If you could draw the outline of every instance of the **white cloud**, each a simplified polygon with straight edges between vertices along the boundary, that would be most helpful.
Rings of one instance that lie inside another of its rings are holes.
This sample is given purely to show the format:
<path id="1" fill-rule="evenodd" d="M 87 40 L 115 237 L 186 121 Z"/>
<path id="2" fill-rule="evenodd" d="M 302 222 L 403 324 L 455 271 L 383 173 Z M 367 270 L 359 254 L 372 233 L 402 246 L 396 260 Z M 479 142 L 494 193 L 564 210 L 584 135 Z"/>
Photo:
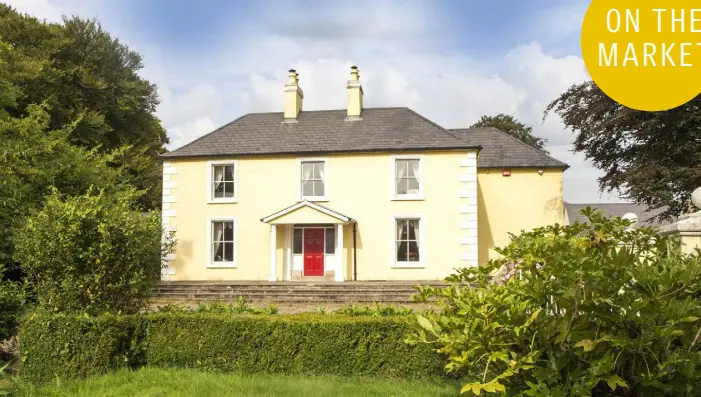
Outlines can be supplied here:
<path id="1" fill-rule="evenodd" d="M 466 127 L 485 114 L 507 113 L 534 127 L 535 133 L 549 140 L 551 155 L 573 166 L 565 174 L 565 199 L 575 202 L 613 200 L 610 196 L 600 197 L 596 183 L 599 172 L 586 163 L 581 155 L 569 152 L 573 138 L 556 116 L 551 116 L 542 124 L 543 112 L 546 106 L 569 86 L 588 77 L 581 58 L 574 56 L 557 57 L 545 51 L 538 42 L 527 43 L 504 53 L 502 59 L 478 59 L 439 50 L 441 41 L 451 34 L 450 27 L 440 23 L 440 16 L 431 2 L 358 1 L 363 4 L 322 2 L 316 10 L 296 9 L 294 3 L 278 3 L 273 8 L 262 5 L 259 17 L 244 24 L 232 24 L 232 29 L 206 58 L 167 52 L 155 43 L 144 43 L 113 27 L 107 28 L 144 55 L 145 68 L 141 74 L 158 85 L 161 102 L 158 113 L 171 138 L 170 148 L 178 147 L 247 112 L 282 111 L 284 86 L 288 68 L 295 67 L 300 74 L 305 110 L 345 108 L 345 87 L 350 65 L 357 64 L 360 68 L 366 106 L 407 106 L 448 128 Z M 32 0 L 38 13 L 52 14 L 52 3 L 47 0 Z M 572 16 L 579 2 L 556 13 L 539 16 L 544 20 L 562 15 Z M 348 18 L 359 9 L 363 10 L 363 18 Z"/>
<path id="2" fill-rule="evenodd" d="M 181 124 L 167 128 L 169 137 L 171 141 L 169 146 L 172 148 L 176 148 L 184 145 L 193 140 L 193 137 L 198 137 L 210 132 L 218 127 L 209 117 L 200 117 Z"/>

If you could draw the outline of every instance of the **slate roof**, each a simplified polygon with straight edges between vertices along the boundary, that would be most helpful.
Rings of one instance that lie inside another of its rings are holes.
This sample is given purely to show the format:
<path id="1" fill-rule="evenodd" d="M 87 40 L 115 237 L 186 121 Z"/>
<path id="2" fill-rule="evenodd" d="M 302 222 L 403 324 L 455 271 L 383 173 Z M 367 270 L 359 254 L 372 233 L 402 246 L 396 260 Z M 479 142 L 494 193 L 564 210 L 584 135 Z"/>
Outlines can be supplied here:
<path id="1" fill-rule="evenodd" d="M 453 129 L 448 131 L 469 144 L 479 144 L 484 148 L 480 153 L 478 163 L 478 168 L 557 168 L 566 169 L 570 167 L 567 164 L 553 158 L 547 154 L 529 145 L 498 129 L 491 127 L 483 128 Z"/>
<path id="2" fill-rule="evenodd" d="M 647 206 L 630 203 L 604 203 L 580 204 L 564 203 L 565 209 L 571 225 L 577 221 L 586 222 L 586 218 L 578 212 L 587 207 L 595 208 L 603 211 L 606 216 L 621 217 L 628 213 L 635 213 L 638 217 L 638 226 L 652 226 L 657 227 L 672 223 L 669 221 L 663 221 L 657 220 L 650 222 L 651 218 L 663 212 L 667 208 L 648 210 Z"/>
<path id="3" fill-rule="evenodd" d="M 346 121 L 347 110 L 309 111 L 302 111 L 295 122 L 283 122 L 283 112 L 247 114 L 184 146 L 161 156 L 167 158 L 266 155 L 279 154 L 298 154 L 391 151 L 460 149 L 480 149 L 480 144 L 475 142 L 466 142 L 454 136 L 441 127 L 408 108 L 363 108 L 362 120 Z"/>

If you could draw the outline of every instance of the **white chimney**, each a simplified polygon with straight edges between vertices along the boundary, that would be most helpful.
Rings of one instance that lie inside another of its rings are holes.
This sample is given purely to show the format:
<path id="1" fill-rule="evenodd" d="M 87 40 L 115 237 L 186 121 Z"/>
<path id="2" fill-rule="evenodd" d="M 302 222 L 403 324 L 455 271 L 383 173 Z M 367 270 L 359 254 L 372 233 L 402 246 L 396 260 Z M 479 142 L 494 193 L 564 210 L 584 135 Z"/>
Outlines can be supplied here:
<path id="1" fill-rule="evenodd" d="M 289 80 L 284 89 L 285 94 L 284 113 L 284 120 L 296 120 L 303 107 L 303 92 L 297 83 L 299 82 L 298 73 L 293 69 L 289 69 Z"/>
<path id="2" fill-rule="evenodd" d="M 361 119 L 361 114 L 363 106 L 363 90 L 359 80 L 359 71 L 357 67 L 352 65 L 350 79 L 347 85 L 347 98 L 348 102 L 347 107 L 347 120 L 357 120 Z"/>

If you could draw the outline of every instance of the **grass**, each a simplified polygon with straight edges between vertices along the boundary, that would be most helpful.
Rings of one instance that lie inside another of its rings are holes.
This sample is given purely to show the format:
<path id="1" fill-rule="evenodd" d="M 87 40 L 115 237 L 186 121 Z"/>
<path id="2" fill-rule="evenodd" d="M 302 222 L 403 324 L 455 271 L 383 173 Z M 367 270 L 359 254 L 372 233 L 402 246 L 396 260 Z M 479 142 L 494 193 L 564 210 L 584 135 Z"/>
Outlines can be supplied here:
<path id="1" fill-rule="evenodd" d="M 17 397 L 41 396 L 50 397 L 213 397 L 221 396 L 232 397 L 272 397 L 276 396 L 299 397 L 331 396 L 340 397 L 362 396 L 367 397 L 416 397 L 420 396 L 445 397 L 459 396 L 459 385 L 451 383 L 410 381 L 391 379 L 357 378 L 268 375 L 242 375 L 227 373 L 210 373 L 193 370 L 145 368 L 137 371 L 124 370 L 105 376 L 82 381 L 63 382 L 38 389 L 33 387 L 20 385 Z"/>

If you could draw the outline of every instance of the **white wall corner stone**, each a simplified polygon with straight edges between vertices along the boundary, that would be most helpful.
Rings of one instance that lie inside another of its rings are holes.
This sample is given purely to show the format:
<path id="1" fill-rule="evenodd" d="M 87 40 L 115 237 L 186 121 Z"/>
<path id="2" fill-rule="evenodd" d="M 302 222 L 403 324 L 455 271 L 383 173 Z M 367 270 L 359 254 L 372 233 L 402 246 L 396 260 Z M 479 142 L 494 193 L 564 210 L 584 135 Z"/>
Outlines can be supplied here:
<path id="1" fill-rule="evenodd" d="M 468 190 L 475 191 L 477 191 L 477 184 L 476 177 L 474 181 L 464 181 L 466 186 L 464 187 Z"/>
<path id="2" fill-rule="evenodd" d="M 170 280 L 170 276 L 165 274 L 161 274 L 161 281 L 168 281 Z"/>
<path id="3" fill-rule="evenodd" d="M 478 267 L 478 261 L 476 260 L 468 260 L 464 261 L 467 267 Z"/>
<path id="4" fill-rule="evenodd" d="M 477 153 L 476 151 L 472 151 L 467 153 L 467 158 L 470 159 L 477 159 Z"/>
<path id="5" fill-rule="evenodd" d="M 171 192 L 171 189 L 167 188 L 164 187 L 163 190 L 163 196 L 170 196 Z"/>
<path id="6" fill-rule="evenodd" d="M 164 161 L 163 164 L 164 169 L 165 167 L 169 167 L 171 166 L 171 162 L 169 161 Z"/>
<path id="7" fill-rule="evenodd" d="M 177 174 L 177 168 L 175 167 L 164 167 L 163 171 L 164 175 L 173 175 Z"/>
<path id="8" fill-rule="evenodd" d="M 462 214 L 472 214 L 477 215 L 477 205 L 475 204 L 463 204 L 465 205 L 461 205 L 460 210 Z M 474 218 L 477 219 L 476 217 Z"/>
<path id="9" fill-rule="evenodd" d="M 477 245 L 478 243 L 478 239 L 476 236 L 470 237 L 466 236 L 462 236 L 461 239 L 461 245 Z"/>
<path id="10" fill-rule="evenodd" d="M 169 253 L 166 257 L 166 261 L 174 261 L 176 260 L 176 256 L 175 253 Z"/>
<path id="11" fill-rule="evenodd" d="M 170 181 L 171 179 L 171 175 L 165 174 L 163 176 L 163 181 L 166 182 Z"/>
<path id="12" fill-rule="evenodd" d="M 464 251 L 461 255 L 461 260 L 470 261 L 477 261 L 478 257 L 478 253 L 476 251 L 474 252 Z"/>
<path id="13" fill-rule="evenodd" d="M 167 217 L 175 217 L 177 213 L 175 209 L 170 209 L 162 211 L 162 215 L 164 218 Z"/>
<path id="14" fill-rule="evenodd" d="M 472 174 L 468 173 L 461 175 L 460 180 L 460 182 L 477 182 L 477 177 L 476 173 Z"/>
<path id="15" fill-rule="evenodd" d="M 177 203 L 177 196 L 173 195 L 165 195 L 164 194 L 162 203 Z"/>
<path id="16" fill-rule="evenodd" d="M 162 203 L 162 208 L 160 209 L 164 210 L 168 210 L 171 209 L 171 204 L 169 203 Z"/>
<path id="17" fill-rule="evenodd" d="M 164 181 L 163 186 L 164 188 L 173 189 L 177 188 L 177 181 Z"/>
<path id="18" fill-rule="evenodd" d="M 161 274 L 164 275 L 174 275 L 176 274 L 175 269 L 176 268 L 168 266 L 166 267 L 161 268 Z"/>

